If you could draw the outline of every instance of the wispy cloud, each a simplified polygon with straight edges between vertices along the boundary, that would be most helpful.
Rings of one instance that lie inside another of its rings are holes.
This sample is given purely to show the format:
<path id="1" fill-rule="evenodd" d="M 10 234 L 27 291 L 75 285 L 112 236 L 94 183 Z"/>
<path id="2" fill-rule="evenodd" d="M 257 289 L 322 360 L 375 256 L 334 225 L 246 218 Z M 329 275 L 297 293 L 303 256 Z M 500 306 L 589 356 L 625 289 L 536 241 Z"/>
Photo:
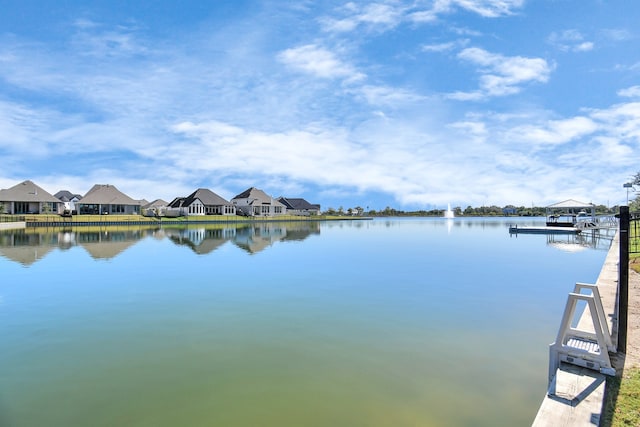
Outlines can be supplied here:
<path id="1" fill-rule="evenodd" d="M 474 13 L 485 18 L 497 18 L 512 15 L 524 5 L 524 0 L 437 0 L 432 3 L 431 8 L 426 8 L 412 11 L 409 15 L 414 22 L 418 22 L 429 23 L 437 20 L 439 16 L 453 13 L 457 10 L 462 10 Z"/>
<path id="2" fill-rule="evenodd" d="M 479 90 L 474 92 L 457 92 L 449 95 L 450 99 L 463 100 L 476 100 L 488 97 L 512 95 L 521 91 L 521 86 L 527 83 L 535 82 L 546 83 L 553 68 L 543 58 L 530 58 L 518 56 L 510 57 L 492 53 L 480 48 L 466 48 L 458 54 L 458 58 L 479 67 L 477 72 L 481 74 Z"/>
<path id="3" fill-rule="evenodd" d="M 349 2 L 337 10 L 335 16 L 325 16 L 320 19 L 325 31 L 341 33 L 354 31 L 360 27 L 370 31 L 383 31 L 390 30 L 405 22 L 416 23 L 431 23 L 436 21 L 442 16 L 452 14 L 460 10 L 473 13 L 485 18 L 497 18 L 512 15 L 523 6 L 525 0 L 437 0 L 432 2 L 426 7 L 419 3 L 407 1 L 382 1 L 362 4 L 355 2 Z"/>
<path id="4" fill-rule="evenodd" d="M 636 85 L 637 86 L 632 86 L 628 88 L 622 89 L 617 92 L 618 95 L 622 97 L 640 98 L 640 86 Z"/>
<path id="5" fill-rule="evenodd" d="M 364 79 L 366 76 L 350 65 L 342 61 L 332 52 L 320 46 L 313 44 L 310 44 L 284 50 L 278 54 L 278 59 L 288 66 L 303 72 L 308 73 L 321 78 L 333 79 L 337 78 L 352 82 Z"/>
<path id="6" fill-rule="evenodd" d="M 575 29 L 569 29 L 561 32 L 553 32 L 548 36 L 548 41 L 557 48 L 562 51 L 569 52 L 584 52 L 592 50 L 595 46 L 594 42 L 585 40 L 585 38 L 581 32 Z"/>
<path id="7" fill-rule="evenodd" d="M 465 46 L 470 43 L 470 39 L 460 39 L 453 41 L 440 43 L 428 44 L 423 44 L 421 48 L 422 52 L 445 52 L 454 50 Z"/>
<path id="8" fill-rule="evenodd" d="M 384 3 L 382 2 L 359 5 L 350 1 L 339 12 L 343 17 L 339 18 L 325 17 L 320 20 L 324 23 L 325 31 L 340 32 L 347 32 L 363 26 L 372 29 L 388 29 L 397 26 L 401 21 L 405 7 L 395 3 Z"/>
<path id="9" fill-rule="evenodd" d="M 559 120 L 550 120 L 542 125 L 528 125 L 515 127 L 509 131 L 509 139 L 515 142 L 525 143 L 529 144 L 533 147 L 539 148 L 551 145 L 565 144 L 587 135 L 592 134 L 598 129 L 598 125 L 588 117 L 580 116 L 567 119 Z"/>

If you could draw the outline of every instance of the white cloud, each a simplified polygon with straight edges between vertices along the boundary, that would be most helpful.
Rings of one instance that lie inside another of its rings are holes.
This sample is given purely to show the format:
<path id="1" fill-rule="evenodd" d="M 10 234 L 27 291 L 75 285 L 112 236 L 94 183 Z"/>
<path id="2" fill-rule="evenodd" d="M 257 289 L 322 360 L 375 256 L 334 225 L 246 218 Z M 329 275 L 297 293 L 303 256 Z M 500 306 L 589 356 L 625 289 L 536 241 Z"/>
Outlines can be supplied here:
<path id="1" fill-rule="evenodd" d="M 340 12 L 345 16 L 341 18 L 326 17 L 319 19 L 323 24 L 326 31 L 339 33 L 352 31 L 359 27 L 363 26 L 369 29 L 376 30 L 384 30 L 394 28 L 402 21 L 404 12 L 406 8 L 402 5 L 389 3 L 369 3 L 361 5 L 350 2 L 345 5 Z"/>
<path id="2" fill-rule="evenodd" d="M 442 52 L 454 50 L 454 49 L 468 45 L 469 41 L 468 39 L 461 39 L 454 41 L 441 43 L 429 44 L 425 44 L 420 47 L 423 52 Z"/>
<path id="3" fill-rule="evenodd" d="M 564 144 L 594 133 L 598 129 L 598 125 L 594 121 L 587 117 L 580 116 L 561 120 L 550 120 L 541 125 L 527 125 L 515 127 L 509 131 L 509 139 L 518 142 L 524 142 L 532 144 L 536 147 Z"/>
<path id="4" fill-rule="evenodd" d="M 492 53 L 480 48 L 466 48 L 458 54 L 458 58 L 479 66 L 480 80 L 480 91 L 466 93 L 460 92 L 453 93 L 448 96 L 453 99 L 464 100 L 475 100 L 484 97 L 511 95 L 520 92 L 522 83 L 539 82 L 543 83 L 547 81 L 552 70 L 551 66 L 543 58 L 530 58 L 518 56 L 510 57 Z"/>
<path id="5" fill-rule="evenodd" d="M 314 44 L 309 44 L 294 48 L 286 49 L 278 54 L 278 59 L 289 67 L 314 75 L 321 78 L 334 79 L 338 78 L 350 81 L 356 81 L 364 79 L 365 75 L 359 72 L 353 67 L 338 59 L 334 53 L 324 48 Z"/>
<path id="6" fill-rule="evenodd" d="M 440 3 L 447 3 L 453 6 L 456 6 L 469 11 L 474 12 L 483 17 L 488 18 L 495 18 L 514 14 L 514 10 L 521 8 L 524 4 L 524 0 L 441 0 Z"/>
<path id="7" fill-rule="evenodd" d="M 548 41 L 557 48 L 562 51 L 569 52 L 585 52 L 593 50 L 595 44 L 590 41 L 585 41 L 585 38 L 581 32 L 575 29 L 569 29 L 561 32 L 553 32 L 548 36 Z"/>
<path id="8" fill-rule="evenodd" d="M 435 0 L 426 8 L 419 4 L 408 2 L 395 1 L 368 3 L 361 5 L 353 2 L 349 2 L 337 12 L 342 18 L 324 17 L 319 20 L 324 26 L 325 31 L 341 33 L 353 31 L 360 27 L 364 27 L 371 30 L 388 30 L 393 29 L 403 22 L 424 23 L 431 23 L 438 20 L 440 16 L 454 13 L 459 10 L 471 12 L 485 18 L 497 18 L 512 15 L 523 6 L 525 0 Z"/>
<path id="9" fill-rule="evenodd" d="M 523 6 L 525 0 L 437 0 L 432 3 L 431 8 L 425 9 L 415 10 L 408 14 L 409 18 L 414 22 L 427 23 L 434 22 L 442 15 L 454 13 L 458 8 L 466 11 L 475 13 L 485 18 L 495 18 L 512 15 L 515 11 Z"/>
<path id="10" fill-rule="evenodd" d="M 619 90 L 617 93 L 619 96 L 624 97 L 639 98 L 640 96 L 640 86 L 636 85 L 637 86 L 631 86 L 631 87 Z"/>

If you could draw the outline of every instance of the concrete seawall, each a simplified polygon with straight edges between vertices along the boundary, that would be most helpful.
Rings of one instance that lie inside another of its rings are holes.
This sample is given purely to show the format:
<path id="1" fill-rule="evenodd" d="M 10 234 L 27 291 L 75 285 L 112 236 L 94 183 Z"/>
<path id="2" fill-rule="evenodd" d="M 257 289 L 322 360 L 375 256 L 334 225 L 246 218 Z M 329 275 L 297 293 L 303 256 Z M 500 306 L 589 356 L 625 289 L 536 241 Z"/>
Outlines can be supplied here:
<path id="1" fill-rule="evenodd" d="M 0 222 L 0 230 L 22 229 L 26 228 L 26 222 L 22 221 L 24 222 Z"/>
<path id="2" fill-rule="evenodd" d="M 554 395 L 545 395 L 532 427 L 563 427 L 598 426 L 602 415 L 606 376 L 596 371 L 565 363 L 561 363 L 556 375 L 556 391 Z M 613 345 L 617 347 L 617 301 L 618 279 L 619 249 L 619 234 L 615 235 L 601 271 L 596 283 L 611 333 Z M 586 309 L 579 322 L 577 327 L 591 323 L 590 311 Z M 571 292 L 572 288 L 568 285 L 567 292 Z M 550 337 L 551 343 L 556 337 Z"/>

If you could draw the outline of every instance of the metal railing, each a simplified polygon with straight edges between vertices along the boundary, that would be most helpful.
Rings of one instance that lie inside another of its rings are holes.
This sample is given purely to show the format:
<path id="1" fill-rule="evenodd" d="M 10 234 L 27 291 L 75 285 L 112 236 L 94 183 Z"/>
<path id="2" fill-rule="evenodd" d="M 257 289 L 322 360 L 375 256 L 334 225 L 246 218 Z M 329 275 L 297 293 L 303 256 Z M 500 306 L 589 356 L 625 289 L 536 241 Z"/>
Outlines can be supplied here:
<path id="1" fill-rule="evenodd" d="M 640 253 L 640 212 L 630 212 L 629 229 L 629 253 Z"/>

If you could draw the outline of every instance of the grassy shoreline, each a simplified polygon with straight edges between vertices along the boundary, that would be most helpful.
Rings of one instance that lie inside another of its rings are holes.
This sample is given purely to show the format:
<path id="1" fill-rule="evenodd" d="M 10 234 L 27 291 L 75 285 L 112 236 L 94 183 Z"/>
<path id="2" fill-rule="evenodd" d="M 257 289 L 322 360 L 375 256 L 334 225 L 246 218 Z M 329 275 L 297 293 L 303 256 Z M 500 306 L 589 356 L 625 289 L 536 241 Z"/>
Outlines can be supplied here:
<path id="1" fill-rule="evenodd" d="M 368 217 L 342 216 L 330 216 L 326 215 L 312 216 L 305 216 L 285 215 L 273 217 L 246 217 L 234 215 L 215 215 L 193 216 L 172 218 L 162 217 L 158 218 L 154 217 L 147 217 L 139 215 L 75 215 L 71 217 L 64 217 L 57 215 L 37 214 L 39 215 L 26 215 L 22 216 L 27 225 L 36 227 L 41 225 L 52 226 L 108 225 L 127 224 L 152 225 L 161 225 L 165 224 L 169 225 L 213 223 L 237 223 L 270 222 L 313 221 L 352 220 L 361 220 L 372 219 Z"/>

